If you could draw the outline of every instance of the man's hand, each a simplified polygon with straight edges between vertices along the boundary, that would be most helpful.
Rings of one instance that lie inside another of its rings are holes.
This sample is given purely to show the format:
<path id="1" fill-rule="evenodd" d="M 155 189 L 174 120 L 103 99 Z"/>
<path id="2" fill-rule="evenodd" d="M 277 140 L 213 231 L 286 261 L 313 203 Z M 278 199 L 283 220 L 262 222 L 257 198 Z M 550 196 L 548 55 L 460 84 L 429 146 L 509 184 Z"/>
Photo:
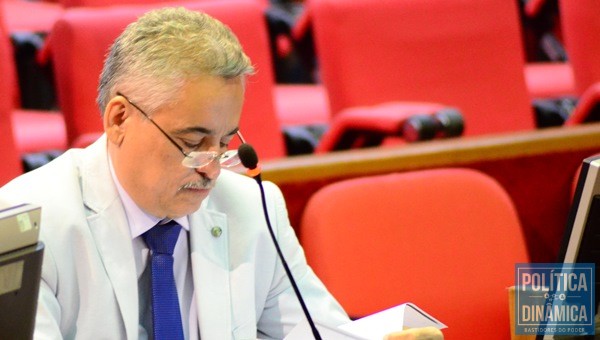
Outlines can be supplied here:
<path id="1" fill-rule="evenodd" d="M 383 340 L 442 340 L 443 336 L 442 332 L 438 329 L 434 327 L 425 327 L 423 328 L 414 328 L 398 332 L 391 333 L 385 336 Z"/>

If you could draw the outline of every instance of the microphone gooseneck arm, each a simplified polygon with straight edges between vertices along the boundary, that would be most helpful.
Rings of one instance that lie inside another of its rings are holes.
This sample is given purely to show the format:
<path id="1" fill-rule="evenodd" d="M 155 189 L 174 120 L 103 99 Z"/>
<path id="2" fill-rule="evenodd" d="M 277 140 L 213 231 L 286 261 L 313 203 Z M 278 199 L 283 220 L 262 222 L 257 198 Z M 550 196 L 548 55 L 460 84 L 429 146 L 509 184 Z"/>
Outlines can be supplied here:
<path id="1" fill-rule="evenodd" d="M 248 174 L 255 179 L 260 189 L 262 206 L 267 226 L 278 255 L 281 261 L 287 276 L 289 279 L 296 296 L 306 317 L 312 331 L 313 335 L 316 340 L 323 340 L 314 323 L 290 269 L 284 257 L 272 227 L 268 213 L 264 189 L 258 165 L 258 158 L 254 149 L 248 143 L 243 143 L 238 149 L 238 154 L 242 163 L 248 170 Z"/>

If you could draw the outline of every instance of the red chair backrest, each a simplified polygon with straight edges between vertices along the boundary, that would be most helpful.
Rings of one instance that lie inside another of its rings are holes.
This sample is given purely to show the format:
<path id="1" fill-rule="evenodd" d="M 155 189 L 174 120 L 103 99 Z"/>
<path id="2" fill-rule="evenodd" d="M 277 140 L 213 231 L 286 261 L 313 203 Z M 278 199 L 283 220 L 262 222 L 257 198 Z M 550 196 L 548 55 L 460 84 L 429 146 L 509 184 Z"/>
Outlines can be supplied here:
<path id="1" fill-rule="evenodd" d="M 0 143 L 2 146 L 2 158 L 0 162 L 0 186 L 22 173 L 22 168 L 14 137 L 12 125 L 12 113 L 16 106 L 18 93 L 14 62 L 14 57 L 11 43 L 7 32 L 4 26 L 4 20 L 2 6 L 0 6 Z"/>
<path id="2" fill-rule="evenodd" d="M 50 37 L 50 41 L 60 107 L 65 117 L 70 144 L 88 134 L 98 133 L 102 131 L 102 124 L 96 102 L 98 80 L 106 53 L 110 45 L 126 26 L 144 12 L 162 6 L 150 5 L 146 6 L 119 6 L 90 9 L 71 9 L 57 22 Z M 273 96 L 274 79 L 269 51 L 266 25 L 261 6 L 252 0 L 230 0 L 211 2 L 181 2 L 169 4 L 206 12 L 225 23 L 234 31 L 256 68 L 257 74 L 249 78 L 246 90 L 246 96 L 240 128 L 248 142 L 253 144 L 261 158 L 270 158 L 283 157 L 285 153 L 283 138 L 275 112 Z"/>
<path id="3" fill-rule="evenodd" d="M 600 2 L 596 0 L 561 0 L 559 3 L 560 7 L 561 27 L 564 41 L 568 56 L 574 72 L 576 89 L 579 95 L 583 94 L 593 83 L 600 82 L 600 42 Z"/>
<path id="4" fill-rule="evenodd" d="M 122 0 L 124 1 L 116 0 L 61 0 L 57 2 L 59 2 L 62 6 L 66 8 L 77 7 L 103 7 L 117 5 L 133 5 L 140 4 L 140 5 L 156 3 L 165 3 L 176 0 Z"/>
<path id="5" fill-rule="evenodd" d="M 465 135 L 470 135 L 531 129 L 535 127 L 534 117 L 527 94 L 524 75 L 524 57 L 520 34 L 516 1 L 488 0 L 469 1 L 459 0 L 397 1 L 347 0 L 311 0 L 308 4 L 313 21 L 316 49 L 323 82 L 328 90 L 332 115 L 348 107 L 373 105 L 393 101 L 434 102 L 458 108 L 465 115 Z"/>
<path id="6" fill-rule="evenodd" d="M 12 110 L 20 105 L 19 93 L 14 52 L 12 44 L 10 40 L 10 34 L 5 24 L 5 17 L 3 6 L 0 6 L 0 56 L 1 60 L 0 65 L 0 75 L 1 79 L 0 84 L 0 94 L 2 102 L 0 105 L 7 105 Z"/>
<path id="7" fill-rule="evenodd" d="M 316 273 L 351 316 L 360 317 L 406 302 L 413 302 L 449 327 L 444 333 L 447 339 L 509 339 L 508 287 L 514 285 L 515 263 L 528 262 L 528 254 L 515 208 L 509 196 L 495 180 L 483 173 L 465 169 L 436 169 L 351 179 L 326 186 L 314 194 L 308 202 L 301 224 L 300 237 L 309 263 Z"/>
<path id="8" fill-rule="evenodd" d="M 57 0 L 62 6 L 66 8 L 73 7 L 103 7 L 117 5 L 137 5 L 135 4 L 145 5 L 155 3 L 164 3 L 164 5 L 169 5 L 168 2 L 181 1 L 179 0 Z M 257 0 L 266 5 L 268 2 L 268 0 Z M 228 1 L 226 0 L 207 0 L 210 1 Z M 198 1 L 206 1 L 204 0 L 195 0 Z"/>

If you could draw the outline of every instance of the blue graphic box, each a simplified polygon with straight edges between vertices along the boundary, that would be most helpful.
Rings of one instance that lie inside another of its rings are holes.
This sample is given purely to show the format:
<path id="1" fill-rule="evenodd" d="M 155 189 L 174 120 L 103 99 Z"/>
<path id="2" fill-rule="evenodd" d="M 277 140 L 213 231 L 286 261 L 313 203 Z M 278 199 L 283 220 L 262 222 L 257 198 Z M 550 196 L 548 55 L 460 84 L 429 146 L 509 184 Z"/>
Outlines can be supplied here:
<path id="1" fill-rule="evenodd" d="M 531 335 L 535 334 L 554 335 L 589 335 L 594 334 L 595 321 L 594 291 L 595 285 L 595 265 L 591 263 L 566 264 L 560 263 L 530 263 L 528 264 L 516 264 L 515 273 L 515 334 L 520 335 Z"/>

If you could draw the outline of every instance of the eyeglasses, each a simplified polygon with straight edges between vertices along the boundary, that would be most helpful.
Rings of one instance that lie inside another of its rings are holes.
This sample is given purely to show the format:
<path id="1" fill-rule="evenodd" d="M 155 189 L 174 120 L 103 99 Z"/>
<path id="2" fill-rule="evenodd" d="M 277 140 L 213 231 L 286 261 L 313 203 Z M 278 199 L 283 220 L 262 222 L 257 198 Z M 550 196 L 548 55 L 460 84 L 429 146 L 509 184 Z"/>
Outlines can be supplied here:
<path id="1" fill-rule="evenodd" d="M 181 153 L 185 156 L 181 163 L 184 167 L 193 168 L 200 168 L 208 165 L 217 159 L 222 167 L 229 168 L 238 165 L 240 161 L 237 150 L 228 150 L 224 152 L 210 151 L 194 151 L 187 153 L 176 143 L 172 137 L 168 134 L 139 107 L 120 92 L 115 93 L 124 98 L 157 128 Z M 245 143 L 244 138 L 238 130 L 236 133 L 242 142 Z"/>

